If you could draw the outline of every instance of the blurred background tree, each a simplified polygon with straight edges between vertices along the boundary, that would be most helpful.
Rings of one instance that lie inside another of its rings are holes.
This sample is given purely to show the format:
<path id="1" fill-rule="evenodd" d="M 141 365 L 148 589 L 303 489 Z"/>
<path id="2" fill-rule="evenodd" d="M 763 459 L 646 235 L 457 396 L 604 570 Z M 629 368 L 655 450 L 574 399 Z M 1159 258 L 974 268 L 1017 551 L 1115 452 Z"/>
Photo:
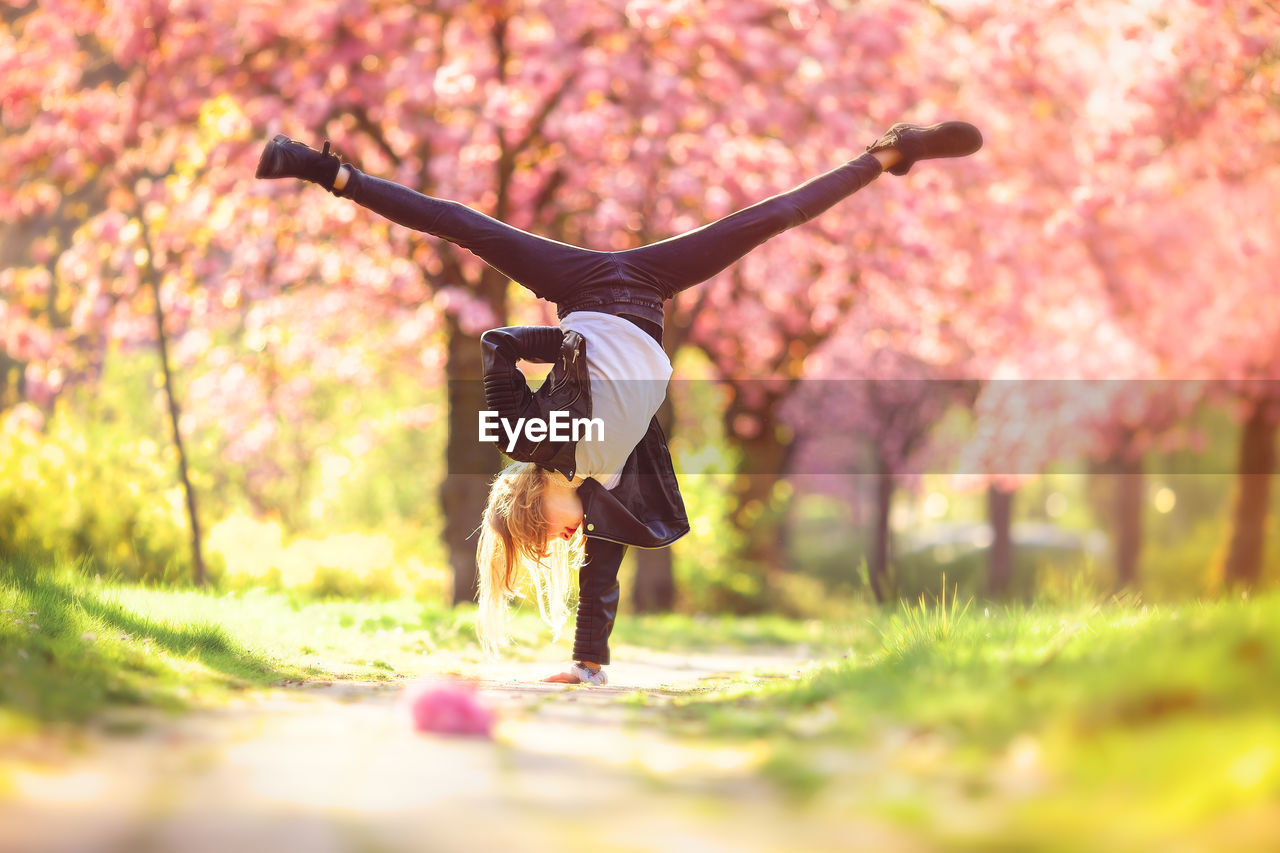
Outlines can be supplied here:
<path id="1" fill-rule="evenodd" d="M 969 117 L 988 140 L 979 156 L 888 178 L 670 305 L 665 346 L 694 388 L 674 389 L 668 419 L 696 529 L 687 542 L 637 559 L 635 597 L 642 607 L 761 609 L 821 604 L 812 587 L 887 598 L 937 584 L 943 570 L 985 595 L 1035 594 L 1068 575 L 1163 596 L 1274 580 L 1273 473 L 1280 365 L 1280 302 L 1274 299 L 1280 131 L 1280 26 L 1263 0 L 1044 3 L 775 0 L 395 3 L 357 0 L 314 5 L 9 0 L 0 11 L 0 406 L 4 407 L 0 551 L 80 557 L 135 578 L 197 577 L 200 543 L 217 542 L 209 570 L 217 584 L 247 573 L 247 545 L 259 534 L 300 541 L 354 533 L 391 539 L 387 573 L 412 564 L 427 593 L 460 603 L 474 597 L 473 529 L 499 456 L 472 436 L 481 395 L 478 334 L 493 325 L 553 321 L 549 308 L 456 248 L 390 224 L 312 187 L 251 178 L 262 141 L 275 131 L 334 147 L 365 170 L 474 207 L 523 228 L 597 249 L 629 248 L 695 227 L 854 157 L 892 121 Z M 1112 544 L 1106 552 L 1081 543 L 1098 528 Z"/>

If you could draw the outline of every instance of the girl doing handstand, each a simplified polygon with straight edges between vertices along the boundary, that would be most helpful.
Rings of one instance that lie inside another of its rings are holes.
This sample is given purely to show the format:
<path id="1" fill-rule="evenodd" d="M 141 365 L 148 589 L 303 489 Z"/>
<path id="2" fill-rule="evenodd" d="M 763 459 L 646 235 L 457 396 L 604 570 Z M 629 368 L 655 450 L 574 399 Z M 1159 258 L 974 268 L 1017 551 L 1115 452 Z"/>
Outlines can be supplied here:
<path id="1" fill-rule="evenodd" d="M 769 238 L 810 220 L 887 171 L 902 176 L 919 160 L 969 155 L 981 147 L 981 134 L 969 123 L 951 121 L 929 126 L 895 124 L 860 156 L 801 185 L 680 236 L 626 251 L 596 252 L 530 234 L 457 203 L 435 198 L 361 172 L 330 154 L 278 135 L 265 146 L 256 177 L 310 180 L 401 225 L 439 237 L 468 250 L 507 277 L 556 305 L 559 327 L 513 327 L 491 330 L 482 336 L 486 403 L 506 427 L 557 413 L 599 419 L 604 428 L 599 440 L 538 440 L 525 433 L 504 449 L 514 461 L 492 483 L 477 549 L 481 641 L 490 650 L 504 642 L 507 607 L 525 575 L 533 582 L 542 614 L 553 626 L 567 616 L 570 579 L 578 569 L 578 605 L 572 667 L 547 681 L 603 683 L 619 593 L 618 570 L 627 546 L 665 547 L 690 529 L 666 443 L 655 417 L 673 369 L 661 345 L 665 300 L 719 273 Z M 554 364 L 550 373 L 535 393 L 515 364 L 521 360 Z"/>

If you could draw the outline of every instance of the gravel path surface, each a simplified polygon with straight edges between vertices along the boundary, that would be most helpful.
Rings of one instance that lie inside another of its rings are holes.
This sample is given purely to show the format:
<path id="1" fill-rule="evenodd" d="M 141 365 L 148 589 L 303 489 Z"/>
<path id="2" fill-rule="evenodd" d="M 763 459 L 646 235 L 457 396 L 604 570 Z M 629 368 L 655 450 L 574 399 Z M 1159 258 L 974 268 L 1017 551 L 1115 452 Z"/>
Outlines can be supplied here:
<path id="1" fill-rule="evenodd" d="M 51 764 L 27 762 L 9 774 L 12 787 L 0 802 L 0 851 L 221 852 L 260 851 L 615 851 L 735 851 L 909 849 L 889 828 L 793 809 L 758 772 L 760 749 L 703 743 L 672 728 L 666 710 L 677 696 L 712 685 L 727 674 L 760 673 L 764 677 L 786 677 L 802 664 L 794 659 L 739 656 L 683 657 L 645 652 L 646 663 L 611 666 L 608 688 L 568 687 L 537 682 L 551 672 L 546 663 L 473 666 L 481 701 L 497 713 L 493 740 L 416 733 L 401 695 L 406 686 L 339 682 L 248 694 L 231 706 L 154 723 L 131 735 L 92 737 L 85 750 Z"/>

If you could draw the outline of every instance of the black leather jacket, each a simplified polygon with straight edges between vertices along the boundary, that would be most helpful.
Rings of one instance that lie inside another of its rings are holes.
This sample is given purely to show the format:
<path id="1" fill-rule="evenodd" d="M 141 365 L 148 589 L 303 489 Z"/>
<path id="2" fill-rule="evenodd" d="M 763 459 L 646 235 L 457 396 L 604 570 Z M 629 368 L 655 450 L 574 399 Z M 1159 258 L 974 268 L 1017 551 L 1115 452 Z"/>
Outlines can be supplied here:
<path id="1" fill-rule="evenodd" d="M 591 393 L 586 361 L 586 341 L 579 333 L 554 327 L 528 326 L 493 329 L 482 335 L 484 385 L 487 406 L 503 421 L 536 418 L 549 422 L 551 411 L 565 411 L 571 419 L 591 418 Z M 610 491 L 589 477 L 577 489 L 584 508 L 584 534 L 638 547 L 654 548 L 669 545 L 689 531 L 689 524 L 664 433 L 654 417 L 646 433 L 626 461 L 619 484 Z M 576 472 L 576 441 L 533 441 L 521 434 L 509 456 L 518 461 L 529 461 L 573 479 Z M 549 375 L 535 393 L 515 363 L 519 360 L 555 364 Z"/>

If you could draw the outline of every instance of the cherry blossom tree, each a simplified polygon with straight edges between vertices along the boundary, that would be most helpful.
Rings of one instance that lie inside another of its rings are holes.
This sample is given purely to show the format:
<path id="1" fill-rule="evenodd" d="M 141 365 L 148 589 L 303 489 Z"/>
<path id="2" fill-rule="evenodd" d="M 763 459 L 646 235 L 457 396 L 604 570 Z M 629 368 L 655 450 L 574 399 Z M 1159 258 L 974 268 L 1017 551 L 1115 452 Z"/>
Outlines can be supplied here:
<path id="1" fill-rule="evenodd" d="M 1029 473 L 1071 449 L 1101 458 L 1125 459 L 1124 478 L 1138 479 L 1143 449 L 1157 444 L 1191 407 L 1182 380 L 1258 377 L 1258 354 L 1268 353 L 1275 329 L 1265 311 L 1231 315 L 1227 306 L 1250 297 L 1250 281 L 1264 281 L 1259 248 L 1269 243 L 1239 236 L 1240 205 L 1249 205 L 1230 177 L 1246 173 L 1266 187 L 1277 134 L 1266 102 L 1274 97 L 1274 13 L 1261 3 L 1100 3 L 1050 4 L 1017 11 L 985 4 L 943 4 L 933 44 L 968 45 L 970 80 L 957 94 L 962 105 L 977 97 L 989 105 L 983 120 L 990 137 L 1015 142 L 991 148 L 985 162 L 992 167 L 986 189 L 963 196 L 976 218 L 996 226 L 957 251 L 968 258 L 972 278 L 996 289 L 954 316 L 964 338 L 975 343 L 974 364 L 980 374 L 993 379 L 1088 380 L 1070 393 L 1033 392 L 1039 404 L 1032 408 L 995 382 L 988 390 L 1005 394 L 1006 405 L 979 402 L 997 436 L 987 447 L 1003 457 L 1023 453 L 1015 468 Z M 1120 525 L 1121 579 L 1130 579 L 1136 559 L 1133 526 Z M 1097 393 L 1093 380 L 1129 380 L 1118 393 Z M 1243 504 L 1266 512 L 1258 492 Z M 1244 342 L 1254 335 L 1267 342 L 1259 351 Z M 1122 518 L 1137 518 L 1132 505 L 1118 512 Z M 1233 129 L 1254 126 L 1247 139 Z M 1242 373 L 1241 359 L 1254 365 Z"/>
<path id="2" fill-rule="evenodd" d="M 471 533 L 497 454 L 473 438 L 480 397 L 478 332 L 514 316 L 547 322 L 550 315 L 463 251 L 389 224 L 309 186 L 252 180 L 262 140 L 279 130 L 314 143 L 325 137 L 366 171 L 472 205 L 520 227 L 598 249 L 622 248 L 680 233 L 850 158 L 892 121 L 964 116 L 982 125 L 988 145 L 979 156 L 886 179 L 810 224 L 770 242 L 725 275 L 681 296 L 669 310 L 667 348 L 698 347 L 733 393 L 725 424 L 743 462 L 737 524 L 757 534 L 755 563 L 777 566 L 777 479 L 792 461 L 780 405 L 805 380 L 824 376 L 823 352 L 855 310 L 864 329 L 885 331 L 905 373 L 922 366 L 977 380 L 1209 379 L 1242 406 L 1241 492 L 1226 575 L 1237 583 L 1256 580 L 1266 521 L 1278 331 L 1268 272 L 1274 265 L 1277 58 L 1273 8 L 1263 0 L 1049 3 L 1017 8 L 989 2 L 879 0 L 854 6 L 817 0 L 439 2 L 423 10 L 383 0 L 345 0 L 291 15 L 272 3 L 13 1 L 0 5 L 0 213 L 0 404 L 26 398 L 48 407 L 68 383 L 95 382 L 110 345 L 165 348 L 173 439 L 209 433 L 263 508 L 296 505 L 281 486 L 302 483 L 325 439 L 316 392 L 328 382 L 358 389 L 395 371 L 445 391 L 449 429 L 442 493 L 457 601 L 473 594 Z M 1067 435 L 1090 455 L 1133 459 L 1184 411 L 1156 396 L 1144 407 L 1094 409 L 1091 431 L 1037 410 L 1043 450 L 1062 450 Z M 976 405 L 986 424 L 1011 421 L 992 383 Z M 1035 454 L 1004 432 L 1002 453 Z"/>

